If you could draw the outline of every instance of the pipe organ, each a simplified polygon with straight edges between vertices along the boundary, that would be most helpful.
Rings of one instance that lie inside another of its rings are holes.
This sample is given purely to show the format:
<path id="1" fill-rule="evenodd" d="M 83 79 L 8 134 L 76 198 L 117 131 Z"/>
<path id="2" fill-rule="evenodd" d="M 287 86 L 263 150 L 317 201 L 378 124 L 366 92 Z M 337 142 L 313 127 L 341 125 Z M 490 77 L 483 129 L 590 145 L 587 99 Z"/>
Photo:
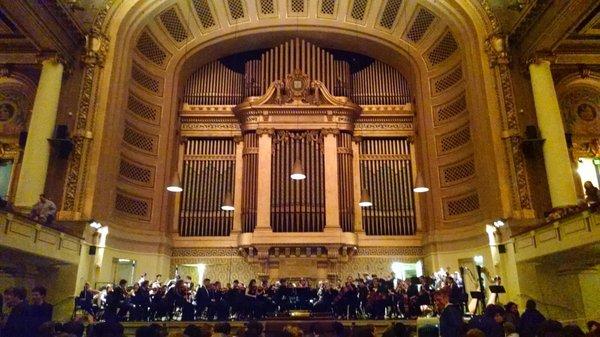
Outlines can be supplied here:
<path id="1" fill-rule="evenodd" d="M 412 192 L 413 168 L 410 138 L 413 134 L 412 98 L 408 83 L 402 74 L 386 64 L 361 56 L 366 62 L 356 62 L 357 55 L 322 48 L 304 40 L 293 39 L 270 49 L 237 55 L 233 58 L 217 60 L 201 67 L 188 78 L 184 91 L 183 105 L 180 114 L 181 135 L 185 138 L 183 157 L 183 186 L 179 214 L 179 236 L 227 236 L 236 232 L 250 240 L 263 240 L 273 233 L 287 240 L 295 240 L 286 233 L 314 233 L 317 241 L 327 242 L 343 240 L 345 233 L 381 236 L 410 236 L 416 234 L 415 201 Z M 233 212 L 222 211 L 220 207 L 225 193 L 240 193 Z M 366 189 L 371 195 L 373 207 L 362 209 L 357 207 L 361 189 Z M 295 160 L 301 161 L 306 180 L 291 180 L 290 175 Z"/>
<path id="2" fill-rule="evenodd" d="M 377 138 L 373 139 L 362 139 L 360 146 L 360 174 L 363 187 L 370 191 L 372 200 L 373 206 L 363 210 L 363 226 L 367 235 L 413 235 L 415 230 L 414 207 L 412 185 L 412 172 L 410 160 L 410 148 L 408 140 L 404 138 Z"/>
<path id="3" fill-rule="evenodd" d="M 232 221 L 232 213 L 221 210 L 224 195 L 228 193 L 233 193 L 233 181 L 235 166 L 235 145 L 232 139 L 215 139 L 191 138 L 186 141 L 183 163 L 183 185 L 184 187 L 180 212 L 180 223 L 179 234 L 183 236 L 227 236 L 231 233 Z"/>
<path id="4" fill-rule="evenodd" d="M 325 226 L 325 200 L 324 177 L 323 136 L 319 130 L 298 131 L 277 130 L 273 137 L 271 176 L 271 227 L 274 232 L 321 232 Z M 297 180 L 289 179 L 293 163 L 298 159 L 303 163 L 304 173 L 312 179 Z"/>

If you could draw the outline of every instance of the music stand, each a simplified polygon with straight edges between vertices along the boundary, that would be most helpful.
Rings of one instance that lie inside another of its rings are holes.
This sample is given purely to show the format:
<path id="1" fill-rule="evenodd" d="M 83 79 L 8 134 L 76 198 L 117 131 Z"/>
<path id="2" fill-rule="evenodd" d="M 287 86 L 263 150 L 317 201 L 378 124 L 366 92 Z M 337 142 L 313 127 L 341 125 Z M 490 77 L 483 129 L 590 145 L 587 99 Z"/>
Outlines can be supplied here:
<path id="1" fill-rule="evenodd" d="M 471 291 L 470 293 L 471 297 L 479 300 L 483 300 L 483 292 L 479 291 Z"/>
<path id="2" fill-rule="evenodd" d="M 496 302 L 499 298 L 499 294 L 501 294 L 506 293 L 506 292 L 505 288 L 501 285 L 490 285 L 489 288 L 491 293 L 496 294 Z"/>

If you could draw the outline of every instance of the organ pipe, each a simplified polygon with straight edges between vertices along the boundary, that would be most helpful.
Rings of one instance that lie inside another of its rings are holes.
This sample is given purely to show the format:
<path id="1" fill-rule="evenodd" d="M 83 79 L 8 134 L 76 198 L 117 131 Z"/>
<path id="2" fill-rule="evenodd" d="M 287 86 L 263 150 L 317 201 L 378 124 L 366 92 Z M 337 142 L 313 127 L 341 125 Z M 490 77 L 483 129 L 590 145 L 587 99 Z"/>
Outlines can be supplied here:
<path id="1" fill-rule="evenodd" d="M 397 105 L 409 103 L 411 100 L 411 95 L 408 83 L 401 73 L 390 66 L 378 61 L 374 61 L 373 63 L 361 70 L 351 75 L 352 89 L 352 93 L 350 96 L 354 102 L 360 105 Z"/>
<path id="2" fill-rule="evenodd" d="M 370 193 L 373 201 L 373 206 L 362 210 L 363 216 L 363 226 L 367 235 L 413 235 L 416 231 L 416 223 L 414 213 L 414 203 L 412 189 L 412 171 L 410 159 L 410 145 L 407 139 L 401 138 L 373 138 L 363 140 L 360 144 L 360 172 L 362 187 L 367 189 Z"/>
<path id="3" fill-rule="evenodd" d="M 256 201 L 257 189 L 258 167 L 258 135 L 255 133 L 246 133 L 244 136 L 244 143 L 243 160 L 244 164 L 243 181 L 242 212 L 242 231 L 246 233 L 249 232 L 253 232 L 256 225 Z"/>
<path id="4" fill-rule="evenodd" d="M 244 89 L 244 75 L 236 72 L 228 68 L 219 61 L 214 61 L 200 68 L 188 78 L 184 91 L 184 102 L 193 105 L 224 105 L 222 104 L 232 105 L 239 104 L 245 96 Z"/>
<path id="5" fill-rule="evenodd" d="M 338 158 L 338 183 L 339 189 L 338 193 L 339 197 L 339 211 L 340 225 L 343 231 L 348 232 L 353 232 L 354 214 L 353 181 L 352 166 L 353 161 L 352 156 L 352 137 L 350 133 L 342 132 L 337 136 Z"/>
<path id="6" fill-rule="evenodd" d="M 325 197 L 324 174 L 324 159 L 322 149 L 323 137 L 319 131 L 287 131 L 281 130 L 276 132 L 273 138 L 271 199 L 271 227 L 274 232 L 318 232 L 323 231 L 325 224 Z M 293 180 L 289 178 L 293 162 L 298 159 L 302 161 L 307 178 L 303 180 Z"/>
<path id="7" fill-rule="evenodd" d="M 220 208 L 224 195 L 228 192 L 233 193 L 234 187 L 235 155 L 235 142 L 231 139 L 215 139 L 193 138 L 186 142 L 183 161 L 183 176 L 182 180 L 183 190 L 180 213 L 179 232 L 180 236 L 228 236 L 231 231 L 233 219 L 233 213 L 224 211 Z"/>

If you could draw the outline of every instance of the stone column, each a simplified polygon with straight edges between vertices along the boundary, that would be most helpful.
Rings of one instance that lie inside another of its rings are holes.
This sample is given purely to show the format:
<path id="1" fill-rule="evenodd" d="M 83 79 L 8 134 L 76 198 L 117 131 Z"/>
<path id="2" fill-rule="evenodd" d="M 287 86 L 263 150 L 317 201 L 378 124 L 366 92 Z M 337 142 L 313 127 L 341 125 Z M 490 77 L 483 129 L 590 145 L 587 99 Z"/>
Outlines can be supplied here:
<path id="1" fill-rule="evenodd" d="M 235 208 L 233 216 L 233 226 L 231 234 L 234 235 L 241 233 L 242 196 L 243 172 L 243 152 L 244 146 L 243 137 L 239 136 L 234 138 L 236 143 L 235 154 L 235 165 L 234 188 L 233 195 L 234 193 L 234 206 Z"/>
<path id="2" fill-rule="evenodd" d="M 174 197 L 174 210 L 172 216 L 172 225 L 171 229 L 170 229 L 172 233 L 179 233 L 179 225 L 181 206 L 182 193 L 168 193 Z M 183 178 L 181 175 L 183 171 L 183 165 L 187 140 L 187 137 L 181 137 L 178 145 L 177 152 L 177 159 L 176 174 L 179 175 L 180 180 L 180 184 L 183 184 Z M 171 179 L 171 176 L 168 178 Z"/>
<path id="3" fill-rule="evenodd" d="M 272 139 L 273 129 L 257 129 L 256 132 L 258 136 L 258 166 L 257 189 L 257 210 L 257 223 L 255 231 L 272 231 L 270 226 L 271 196 L 271 171 L 272 149 Z"/>
<path id="4" fill-rule="evenodd" d="M 360 233 L 364 232 L 362 221 L 362 208 L 358 205 L 361 197 L 361 186 L 360 163 L 360 143 L 363 139 L 359 137 L 354 137 L 352 143 L 352 158 L 353 162 L 352 166 L 353 175 L 354 217 L 354 233 Z"/>
<path id="5" fill-rule="evenodd" d="M 529 66 L 537 119 L 541 135 L 545 140 L 543 147 L 544 159 L 551 199 L 553 207 L 572 205 L 577 204 L 577 199 L 570 159 L 565 137 L 565 131 L 550 68 L 550 60 L 542 58 L 536 58 Z"/>
<path id="6" fill-rule="evenodd" d="M 414 207 L 416 227 L 416 234 L 422 233 L 423 230 L 421 214 L 421 203 L 426 203 L 426 193 L 413 193 L 414 199 Z M 425 172 L 424 167 L 417 167 L 417 158 L 416 149 L 413 136 L 410 139 L 410 153 L 411 161 L 412 179 L 413 187 L 416 186 L 417 180 L 418 172 Z"/>
<path id="7" fill-rule="evenodd" d="M 58 107 L 64 67 L 55 55 L 42 61 L 42 68 L 30 120 L 27 140 L 23 156 L 15 199 L 15 206 L 30 207 L 38 201 L 39 197 L 44 191 L 50 152 L 50 145 L 48 141 L 53 135 Z"/>
<path id="8" fill-rule="evenodd" d="M 338 166 L 337 143 L 337 135 L 340 131 L 336 129 L 323 129 L 324 140 L 323 151 L 324 155 L 325 179 L 325 213 L 326 223 L 325 230 L 341 230 L 339 216 L 339 201 Z"/>

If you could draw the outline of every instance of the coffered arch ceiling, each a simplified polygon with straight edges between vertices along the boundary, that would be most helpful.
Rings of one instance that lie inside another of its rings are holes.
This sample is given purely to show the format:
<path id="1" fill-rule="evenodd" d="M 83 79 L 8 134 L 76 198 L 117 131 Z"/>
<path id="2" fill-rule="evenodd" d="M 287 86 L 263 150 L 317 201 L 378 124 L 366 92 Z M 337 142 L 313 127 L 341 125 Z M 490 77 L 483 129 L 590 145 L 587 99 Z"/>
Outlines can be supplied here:
<path id="1" fill-rule="evenodd" d="M 172 169 L 178 96 L 187 76 L 202 64 L 237 52 L 273 46 L 292 37 L 303 37 L 323 47 L 347 50 L 367 55 L 396 67 L 408 78 L 414 88 L 418 123 L 418 144 L 423 170 L 432 188 L 424 203 L 428 209 L 423 220 L 429 228 L 441 232 L 469 224 L 478 224 L 502 214 L 496 166 L 484 164 L 493 162 L 499 148 L 491 134 L 492 113 L 497 107 L 496 98 L 486 100 L 494 78 L 483 81 L 488 64 L 482 53 L 488 19 L 480 5 L 466 1 L 384 0 L 352 0 L 344 1 L 322 0 L 178 0 L 121 4 L 115 11 L 109 29 L 114 35 L 109 57 L 113 61 L 106 75 L 111 77 L 103 83 L 123 83 L 107 86 L 107 96 L 99 98 L 99 111 L 106 111 L 105 119 L 116 122 L 105 124 L 100 152 L 107 170 L 99 169 L 97 181 L 116 181 L 114 192 L 106 185 L 96 185 L 96 198 L 107 202 L 93 204 L 98 214 L 113 214 L 114 221 L 128 227 L 164 230 L 169 218 L 170 201 L 163 188 Z M 475 143 L 488 145 L 475 147 Z"/>

